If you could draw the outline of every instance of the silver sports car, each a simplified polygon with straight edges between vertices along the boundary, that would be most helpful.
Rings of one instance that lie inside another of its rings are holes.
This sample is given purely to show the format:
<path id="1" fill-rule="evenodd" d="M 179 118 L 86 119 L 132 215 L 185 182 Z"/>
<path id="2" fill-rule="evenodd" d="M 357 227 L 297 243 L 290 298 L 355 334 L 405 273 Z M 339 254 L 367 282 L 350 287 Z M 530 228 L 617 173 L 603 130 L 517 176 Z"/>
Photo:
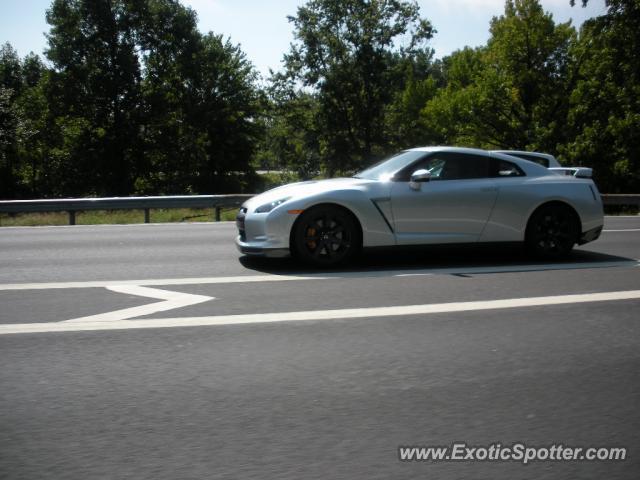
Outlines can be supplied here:
<path id="1" fill-rule="evenodd" d="M 506 154 L 481 150 L 446 147 L 425 147 L 406 150 L 363 171 L 353 177 L 296 183 L 276 188 L 247 200 L 237 215 L 238 236 L 236 242 L 240 251 L 246 255 L 280 256 L 292 255 L 303 261 L 318 265 L 333 265 L 346 261 L 363 247 L 491 242 L 524 242 L 533 255 L 554 259 L 567 254 L 576 243 L 581 244 L 597 239 L 603 227 L 603 207 L 597 188 L 591 179 L 558 174 L 537 163 Z"/>

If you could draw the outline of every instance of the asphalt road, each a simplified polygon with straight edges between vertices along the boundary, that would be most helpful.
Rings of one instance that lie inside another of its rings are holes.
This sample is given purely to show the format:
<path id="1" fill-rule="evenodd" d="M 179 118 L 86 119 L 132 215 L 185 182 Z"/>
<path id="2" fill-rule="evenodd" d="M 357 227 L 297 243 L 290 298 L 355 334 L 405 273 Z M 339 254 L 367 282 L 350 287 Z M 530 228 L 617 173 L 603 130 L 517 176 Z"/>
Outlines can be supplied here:
<path id="1" fill-rule="evenodd" d="M 518 248 L 430 248 L 370 252 L 345 270 L 313 272 L 287 260 L 269 261 L 241 258 L 232 244 L 235 229 L 232 223 L 0 229 L 0 479 L 340 479 L 439 478 L 634 479 L 640 476 L 640 266 L 640 217 L 607 217 L 602 239 L 578 248 L 566 262 L 549 265 L 530 261 Z M 627 460 L 598 462 L 400 462 L 397 447 L 448 445 L 455 441 L 477 446 L 522 442 L 530 446 L 627 447 Z"/>

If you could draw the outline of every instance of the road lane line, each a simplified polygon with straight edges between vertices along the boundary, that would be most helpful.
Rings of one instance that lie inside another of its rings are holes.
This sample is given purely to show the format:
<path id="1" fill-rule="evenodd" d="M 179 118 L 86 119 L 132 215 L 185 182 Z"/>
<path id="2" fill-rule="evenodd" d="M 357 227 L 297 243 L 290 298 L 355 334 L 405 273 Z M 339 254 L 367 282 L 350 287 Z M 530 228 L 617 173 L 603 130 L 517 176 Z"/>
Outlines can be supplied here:
<path id="1" fill-rule="evenodd" d="M 214 299 L 215 297 L 177 292 L 139 286 L 124 285 L 106 287 L 107 289 L 115 292 L 164 300 L 163 301 L 140 306 L 127 308 L 104 313 L 67 320 L 64 323 L 86 323 L 95 322 L 116 321 L 148 315 L 155 313 L 202 303 Z"/>
<path id="2" fill-rule="evenodd" d="M 9 290 L 75 289 L 88 288 L 105 288 L 115 286 L 131 285 L 136 286 L 166 286 L 189 285 L 214 284 L 239 283 L 266 282 L 307 280 L 319 277 L 285 276 L 287 275 L 252 275 L 241 276 L 223 277 L 195 277 L 189 278 L 155 279 L 84 281 L 80 282 L 63 282 L 12 284 L 0 284 L 0 291 Z"/>
<path id="3" fill-rule="evenodd" d="M 636 228 L 638 229 L 608 229 L 602 231 L 604 232 L 636 232 L 640 231 L 640 228 Z"/>
<path id="4" fill-rule="evenodd" d="M 161 279 L 113 280 L 70 282 L 0 284 L 0 291 L 17 290 L 79 289 L 86 288 L 103 288 L 121 285 L 152 286 L 167 286 L 190 285 L 243 283 L 315 280 L 323 280 L 341 278 L 379 278 L 434 275 L 484 274 L 525 272 L 601 268 L 634 267 L 639 264 L 639 260 L 619 260 L 621 261 L 537 264 L 442 268 L 387 270 L 307 273 L 301 273 L 297 275 L 243 275 L 228 277 L 204 277 Z"/>
<path id="5" fill-rule="evenodd" d="M 581 303 L 632 300 L 640 299 L 640 290 L 523 298 L 402 306 L 328 310 L 320 311 L 306 311 L 254 314 L 226 315 L 197 317 L 107 321 L 41 323 L 0 325 L 0 335 L 27 333 L 45 333 L 137 329 L 195 327 L 279 322 L 310 321 L 380 317 L 390 317 L 487 310 L 559 305 Z"/>
<path id="6" fill-rule="evenodd" d="M 406 271 L 406 273 L 397 273 L 393 276 L 400 277 L 421 276 L 439 274 L 449 274 L 454 275 L 467 274 L 511 273 L 556 270 L 566 270 L 596 268 L 627 267 L 638 266 L 639 260 L 622 260 L 624 261 L 600 262 L 587 262 L 558 264 L 528 265 L 517 265 L 495 266 L 460 268 L 449 268 L 422 270 Z"/>

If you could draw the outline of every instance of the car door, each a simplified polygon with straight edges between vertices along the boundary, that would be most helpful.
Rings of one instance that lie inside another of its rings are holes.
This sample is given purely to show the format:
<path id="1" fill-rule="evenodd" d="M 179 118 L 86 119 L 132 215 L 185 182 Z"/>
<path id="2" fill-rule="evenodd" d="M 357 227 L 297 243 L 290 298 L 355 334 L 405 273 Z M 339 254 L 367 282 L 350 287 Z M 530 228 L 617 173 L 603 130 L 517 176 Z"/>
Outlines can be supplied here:
<path id="1" fill-rule="evenodd" d="M 436 152 L 420 160 L 397 174 L 394 178 L 391 190 L 391 200 L 396 240 L 399 245 L 430 243 L 459 243 L 474 242 L 478 240 L 490 216 L 497 197 L 497 188 L 495 180 L 490 177 L 490 157 L 486 155 L 452 152 Z M 422 183 L 410 183 L 411 173 L 421 169 L 428 170 L 431 174 L 430 180 Z"/>

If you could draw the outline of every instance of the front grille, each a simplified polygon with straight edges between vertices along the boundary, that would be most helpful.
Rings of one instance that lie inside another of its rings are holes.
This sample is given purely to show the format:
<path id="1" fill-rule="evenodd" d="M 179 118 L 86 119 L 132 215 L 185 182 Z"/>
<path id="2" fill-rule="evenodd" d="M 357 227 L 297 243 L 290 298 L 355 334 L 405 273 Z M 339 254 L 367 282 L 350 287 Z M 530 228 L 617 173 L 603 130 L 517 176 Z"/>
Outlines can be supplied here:
<path id="1" fill-rule="evenodd" d="M 243 207 L 238 211 L 238 213 L 236 217 L 236 225 L 238 229 L 241 241 L 246 241 L 245 224 L 245 218 L 247 210 L 247 208 Z"/>

